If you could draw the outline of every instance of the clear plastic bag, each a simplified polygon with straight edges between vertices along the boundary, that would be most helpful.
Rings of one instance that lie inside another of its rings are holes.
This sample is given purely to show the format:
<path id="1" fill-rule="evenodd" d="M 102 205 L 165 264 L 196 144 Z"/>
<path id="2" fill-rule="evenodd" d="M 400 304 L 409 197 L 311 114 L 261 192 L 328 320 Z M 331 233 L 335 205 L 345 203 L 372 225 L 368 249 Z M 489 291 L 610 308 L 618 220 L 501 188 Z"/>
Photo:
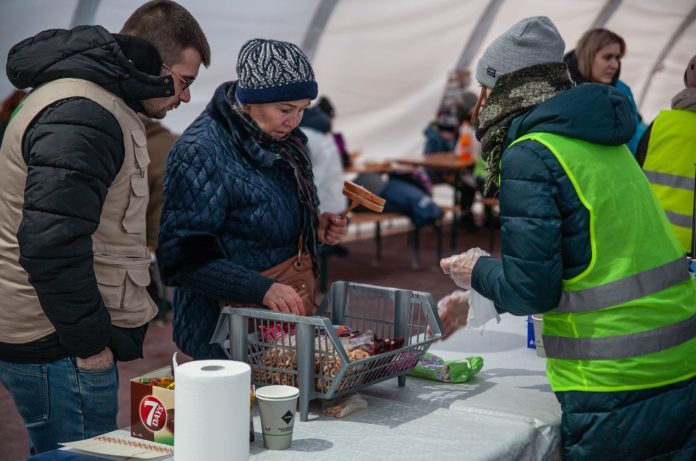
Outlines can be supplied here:
<path id="1" fill-rule="evenodd" d="M 371 354 L 374 349 L 375 338 L 374 333 L 370 330 L 363 333 L 354 332 L 349 335 L 339 336 L 339 339 L 345 351 L 349 353 L 359 349 Z"/>
<path id="2" fill-rule="evenodd" d="M 496 319 L 497 323 L 500 323 L 500 317 L 492 301 L 480 294 L 475 290 L 471 289 L 469 292 L 469 309 L 467 321 L 467 325 L 472 328 L 482 327 L 486 323 L 492 319 Z"/>
<path id="3" fill-rule="evenodd" d="M 337 418 L 342 418 L 367 408 L 368 407 L 368 403 L 361 395 L 356 393 L 344 399 L 328 401 L 323 404 L 321 412 L 323 415 L 330 416 Z"/>

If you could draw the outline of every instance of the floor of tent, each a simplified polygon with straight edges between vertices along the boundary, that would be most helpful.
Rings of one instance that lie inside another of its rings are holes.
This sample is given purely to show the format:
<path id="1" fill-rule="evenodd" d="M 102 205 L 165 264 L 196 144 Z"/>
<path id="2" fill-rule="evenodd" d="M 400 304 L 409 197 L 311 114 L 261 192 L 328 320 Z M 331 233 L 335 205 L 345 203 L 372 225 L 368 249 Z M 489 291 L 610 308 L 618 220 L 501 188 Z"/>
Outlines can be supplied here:
<path id="1" fill-rule="evenodd" d="M 435 234 L 433 228 L 425 227 L 420 232 L 420 268 L 412 269 L 410 248 L 407 234 L 402 232 L 384 236 L 382 242 L 382 261 L 377 263 L 375 241 L 370 238 L 345 243 L 349 255 L 342 257 L 331 256 L 329 260 L 328 282 L 342 280 L 430 292 L 436 301 L 456 288 L 449 278 L 443 275 L 437 264 L 437 250 Z M 119 364 L 120 381 L 119 394 L 120 411 L 118 418 L 119 428 L 130 424 L 130 411 L 129 380 L 148 371 L 165 366 L 170 363 L 173 352 L 177 350 L 171 339 L 171 322 L 153 321 L 149 329 L 145 345 L 145 359 Z M 4 387 L 0 386 L 0 438 L 3 448 L 0 452 L 0 461 L 15 461 L 28 456 L 26 431 L 9 395 Z M 484 228 L 472 233 L 458 232 L 456 251 L 450 251 L 450 226 L 444 226 L 443 230 L 443 257 L 477 246 L 487 250 L 490 242 L 488 229 Z M 496 255 L 499 250 L 499 237 L 496 229 L 494 237 Z M 179 357 L 181 362 L 186 358 Z"/>

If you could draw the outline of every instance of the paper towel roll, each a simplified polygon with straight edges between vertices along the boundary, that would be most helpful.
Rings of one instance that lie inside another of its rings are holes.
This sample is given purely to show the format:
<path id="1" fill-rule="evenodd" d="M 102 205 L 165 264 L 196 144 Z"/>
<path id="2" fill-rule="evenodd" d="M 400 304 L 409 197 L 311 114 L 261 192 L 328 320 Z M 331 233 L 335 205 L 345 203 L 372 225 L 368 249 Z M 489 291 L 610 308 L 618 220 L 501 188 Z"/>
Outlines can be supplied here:
<path id="1" fill-rule="evenodd" d="M 249 426 L 250 367 L 245 363 L 227 360 L 202 360 L 188 362 L 178 366 L 175 370 L 175 414 L 174 461 L 204 460 L 209 461 L 247 461 L 249 457 Z"/>

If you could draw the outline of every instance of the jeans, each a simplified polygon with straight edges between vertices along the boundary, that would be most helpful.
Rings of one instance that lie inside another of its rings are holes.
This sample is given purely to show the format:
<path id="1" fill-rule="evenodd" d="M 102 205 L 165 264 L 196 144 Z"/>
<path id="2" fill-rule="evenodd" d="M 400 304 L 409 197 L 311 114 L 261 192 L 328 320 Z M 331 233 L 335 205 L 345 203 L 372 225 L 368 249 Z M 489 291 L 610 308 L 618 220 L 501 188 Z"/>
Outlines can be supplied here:
<path id="1" fill-rule="evenodd" d="M 57 449 L 60 443 L 90 438 L 117 429 L 118 395 L 118 371 L 115 363 L 106 369 L 86 370 L 77 368 L 74 356 L 52 362 L 40 364 L 23 364 L 0 361 L 0 379 L 11 395 L 28 431 L 30 443 L 31 454 Z"/>

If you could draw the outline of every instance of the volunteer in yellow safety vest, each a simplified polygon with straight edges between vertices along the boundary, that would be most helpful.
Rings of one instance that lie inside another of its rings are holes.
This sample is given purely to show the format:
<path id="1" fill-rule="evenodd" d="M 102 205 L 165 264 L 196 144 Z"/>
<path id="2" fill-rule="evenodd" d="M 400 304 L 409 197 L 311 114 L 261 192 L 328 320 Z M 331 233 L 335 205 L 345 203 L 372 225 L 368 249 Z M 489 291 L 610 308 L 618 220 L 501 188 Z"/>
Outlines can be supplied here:
<path id="1" fill-rule="evenodd" d="M 636 157 L 649 180 L 667 216 L 678 239 L 686 253 L 691 253 L 692 245 L 692 229 L 694 198 L 694 178 L 696 170 L 696 56 L 694 56 L 689 63 L 684 74 L 684 81 L 686 88 L 677 93 L 672 100 L 671 110 L 661 111 L 645 133 L 638 146 Z"/>
<path id="2" fill-rule="evenodd" d="M 474 251 L 444 259 L 441 264 L 459 286 L 472 288 L 495 303 L 496 311 L 524 315 L 544 312 L 543 340 L 547 357 L 547 375 L 563 411 L 561 431 L 564 459 L 643 459 L 655 457 L 696 459 L 696 282 L 689 273 L 683 251 L 648 182 L 624 143 L 630 139 L 636 124 L 628 98 L 611 86 L 592 84 L 574 86 L 563 63 L 564 42 L 548 17 L 526 18 L 496 39 L 487 49 L 478 64 L 476 76 L 482 87 L 477 132 L 487 164 L 489 183 L 499 183 L 501 216 L 502 262 Z M 468 306 L 453 296 L 445 298 L 441 317 L 447 332 L 465 323 Z"/>

